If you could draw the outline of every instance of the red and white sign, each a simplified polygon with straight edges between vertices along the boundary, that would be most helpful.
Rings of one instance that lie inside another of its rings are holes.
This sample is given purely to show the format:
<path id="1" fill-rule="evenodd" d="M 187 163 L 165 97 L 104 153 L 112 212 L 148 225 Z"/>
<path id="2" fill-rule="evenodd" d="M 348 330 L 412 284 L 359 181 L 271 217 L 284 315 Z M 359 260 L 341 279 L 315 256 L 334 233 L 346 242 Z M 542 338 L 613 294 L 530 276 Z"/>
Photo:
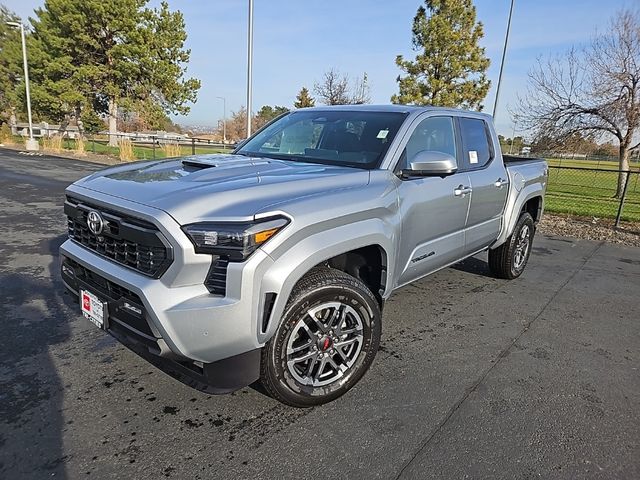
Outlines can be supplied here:
<path id="1" fill-rule="evenodd" d="M 98 297 L 90 292 L 83 290 L 80 291 L 81 303 L 81 310 L 84 316 L 93 323 L 100 328 L 104 328 L 104 304 Z"/>

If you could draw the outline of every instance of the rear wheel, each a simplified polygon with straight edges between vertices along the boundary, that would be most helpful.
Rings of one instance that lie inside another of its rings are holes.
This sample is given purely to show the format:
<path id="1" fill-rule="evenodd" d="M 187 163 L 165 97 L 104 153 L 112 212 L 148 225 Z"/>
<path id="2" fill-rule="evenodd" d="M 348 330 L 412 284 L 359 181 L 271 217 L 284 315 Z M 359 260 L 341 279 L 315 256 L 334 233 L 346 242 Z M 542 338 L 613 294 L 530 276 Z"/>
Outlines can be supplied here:
<path id="1" fill-rule="evenodd" d="M 361 281 L 343 272 L 328 268 L 320 268 L 312 271 L 297 284 L 293 291 L 278 329 L 263 351 L 261 381 L 269 393 L 279 401 L 297 407 L 306 407 L 325 403 L 333 400 L 345 393 L 356 384 L 369 368 L 378 350 L 381 332 L 381 312 L 375 297 Z"/>
<path id="2" fill-rule="evenodd" d="M 530 214 L 525 212 L 520 217 L 516 225 L 512 234 L 505 243 L 495 249 L 489 251 L 488 261 L 491 272 L 499 278 L 512 279 L 519 277 L 524 270 L 530 255 L 532 243 L 535 231 L 535 225 L 533 219 Z"/>

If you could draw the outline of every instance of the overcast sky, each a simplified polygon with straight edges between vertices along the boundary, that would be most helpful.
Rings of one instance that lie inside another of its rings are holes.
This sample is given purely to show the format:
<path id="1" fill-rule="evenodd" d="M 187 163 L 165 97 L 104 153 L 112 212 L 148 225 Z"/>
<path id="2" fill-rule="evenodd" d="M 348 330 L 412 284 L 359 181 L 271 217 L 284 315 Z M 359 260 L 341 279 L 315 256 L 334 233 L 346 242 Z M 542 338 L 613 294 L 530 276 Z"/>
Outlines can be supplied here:
<path id="1" fill-rule="evenodd" d="M 326 69 L 334 67 L 353 77 L 368 73 L 373 103 L 389 103 L 390 96 L 397 91 L 396 78 L 399 72 L 394 62 L 397 53 L 411 56 L 411 24 L 420 0 L 373 1 L 369 0 L 255 0 L 254 27 L 254 111 L 264 104 L 291 106 L 301 86 L 312 87 Z M 184 12 L 188 35 L 188 47 L 192 50 L 188 73 L 203 81 L 198 100 L 187 118 L 177 118 L 178 123 L 213 125 L 222 117 L 222 102 L 217 96 L 227 97 L 227 110 L 236 110 L 246 103 L 246 49 L 248 0 L 169 0 L 170 7 Z M 512 123 L 507 107 L 515 104 L 517 94 L 525 90 L 528 70 L 537 57 L 561 53 L 572 45 L 588 41 L 597 29 L 604 30 L 610 17 L 620 8 L 636 6 L 639 0 L 516 0 L 510 43 L 496 123 L 500 133 L 510 136 Z M 485 111 L 492 111 L 510 0 L 475 0 L 478 18 L 484 24 L 485 36 L 481 43 L 491 61 L 489 72 L 492 88 L 485 102 Z M 33 9 L 45 3 L 41 0 L 3 0 L 4 4 L 23 17 L 33 16 Z"/>

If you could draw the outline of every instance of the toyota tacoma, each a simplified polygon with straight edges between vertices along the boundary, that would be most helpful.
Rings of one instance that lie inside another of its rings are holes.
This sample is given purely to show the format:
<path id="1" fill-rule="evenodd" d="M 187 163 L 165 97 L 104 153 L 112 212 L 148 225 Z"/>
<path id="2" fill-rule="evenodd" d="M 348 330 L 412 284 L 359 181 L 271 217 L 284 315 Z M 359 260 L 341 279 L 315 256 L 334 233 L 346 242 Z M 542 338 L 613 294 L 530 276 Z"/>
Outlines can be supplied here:
<path id="1" fill-rule="evenodd" d="M 513 279 L 521 275 L 529 258 L 536 226 L 542 216 L 548 169 L 544 160 L 503 156 L 490 115 L 453 109 L 399 106 L 345 106 L 302 109 L 281 116 L 240 144 L 231 154 L 213 154 L 127 164 L 99 171 L 68 186 L 64 208 L 70 236 L 61 247 L 61 274 L 66 288 L 79 299 L 80 311 L 90 321 L 188 385 L 215 393 L 231 392 L 259 380 L 270 395 L 286 404 L 302 407 L 329 402 L 352 388 L 372 364 L 380 343 L 383 305 L 396 289 L 487 249 L 490 271 L 500 278 Z"/>

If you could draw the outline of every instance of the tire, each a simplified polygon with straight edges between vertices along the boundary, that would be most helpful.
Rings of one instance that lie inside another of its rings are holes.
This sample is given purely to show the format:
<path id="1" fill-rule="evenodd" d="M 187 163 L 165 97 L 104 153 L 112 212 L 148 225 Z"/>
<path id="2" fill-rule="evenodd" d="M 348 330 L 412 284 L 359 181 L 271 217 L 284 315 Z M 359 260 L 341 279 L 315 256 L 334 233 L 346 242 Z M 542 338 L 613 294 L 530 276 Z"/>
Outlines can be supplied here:
<path id="1" fill-rule="evenodd" d="M 381 332 L 381 312 L 378 302 L 363 282 L 341 271 L 329 268 L 316 268 L 300 280 L 293 290 L 276 333 L 263 349 L 261 368 L 261 382 L 270 395 L 278 401 L 294 407 L 309 407 L 330 402 L 347 392 L 359 381 L 372 364 L 379 347 Z"/>
<path id="2" fill-rule="evenodd" d="M 524 270 L 528 261 L 535 232 L 535 225 L 533 219 L 530 214 L 525 212 L 521 214 L 512 234 L 505 243 L 494 249 L 489 251 L 488 258 L 489 269 L 496 277 L 506 279 L 514 279 L 520 276 Z"/>

